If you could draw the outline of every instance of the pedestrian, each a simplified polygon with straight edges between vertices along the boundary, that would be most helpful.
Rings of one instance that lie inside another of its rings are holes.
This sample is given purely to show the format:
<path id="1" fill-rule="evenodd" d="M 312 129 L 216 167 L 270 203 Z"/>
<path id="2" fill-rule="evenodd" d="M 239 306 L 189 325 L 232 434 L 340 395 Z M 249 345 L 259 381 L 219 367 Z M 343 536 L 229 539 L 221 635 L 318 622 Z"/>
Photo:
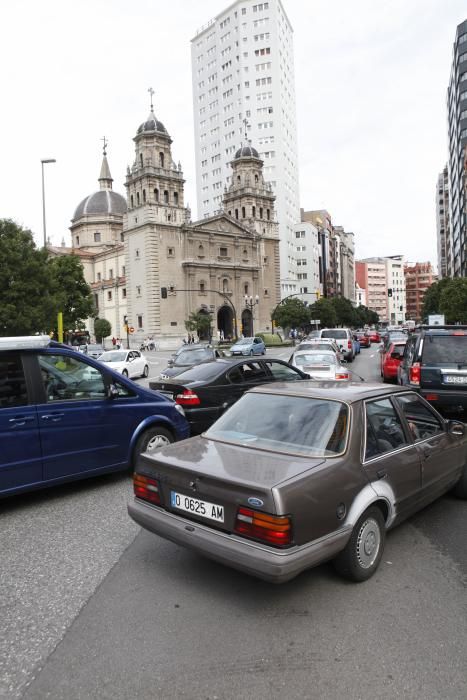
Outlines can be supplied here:
<path id="1" fill-rule="evenodd" d="M 115 347 L 116 345 L 116 338 L 114 337 L 112 337 L 112 346 Z"/>

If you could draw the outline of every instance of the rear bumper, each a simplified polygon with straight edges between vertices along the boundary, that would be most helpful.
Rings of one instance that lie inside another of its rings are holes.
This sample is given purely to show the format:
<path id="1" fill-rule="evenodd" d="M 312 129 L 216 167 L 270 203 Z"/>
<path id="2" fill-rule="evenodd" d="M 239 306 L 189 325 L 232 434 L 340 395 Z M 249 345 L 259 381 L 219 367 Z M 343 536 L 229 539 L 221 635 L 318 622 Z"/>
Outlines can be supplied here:
<path id="1" fill-rule="evenodd" d="M 129 515 L 142 527 L 151 532 L 182 546 L 186 547 L 214 560 L 243 572 L 273 583 L 283 583 L 290 580 L 303 571 L 333 558 L 344 548 L 351 534 L 351 526 L 347 527 L 307 544 L 282 550 L 277 550 L 237 536 L 215 530 L 204 525 L 184 518 L 134 498 L 128 505 Z"/>
<path id="2" fill-rule="evenodd" d="M 447 412 L 457 414 L 467 411 L 467 386 L 465 391 L 456 391 L 440 389 L 422 389 L 418 392 L 438 410 L 442 413 Z M 435 395 L 438 398 L 427 398 Z"/>

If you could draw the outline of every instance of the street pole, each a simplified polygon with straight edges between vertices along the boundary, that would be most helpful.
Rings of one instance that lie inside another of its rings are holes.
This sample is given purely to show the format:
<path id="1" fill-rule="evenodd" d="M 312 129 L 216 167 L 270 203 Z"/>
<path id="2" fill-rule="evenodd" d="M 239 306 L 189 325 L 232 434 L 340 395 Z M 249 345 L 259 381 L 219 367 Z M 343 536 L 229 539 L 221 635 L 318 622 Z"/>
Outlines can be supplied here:
<path id="1" fill-rule="evenodd" d="M 45 199 L 45 195 L 44 172 L 44 164 L 49 163 L 54 163 L 57 161 L 54 159 L 41 159 L 42 181 L 42 202 L 43 224 L 43 236 L 44 250 L 47 245 L 46 230 L 46 218 Z"/>
<path id="2" fill-rule="evenodd" d="M 250 310 L 251 314 L 251 334 L 254 338 L 254 314 L 253 310 L 255 306 L 259 304 L 259 297 L 257 294 L 254 301 L 252 296 L 245 295 L 245 306 Z"/>

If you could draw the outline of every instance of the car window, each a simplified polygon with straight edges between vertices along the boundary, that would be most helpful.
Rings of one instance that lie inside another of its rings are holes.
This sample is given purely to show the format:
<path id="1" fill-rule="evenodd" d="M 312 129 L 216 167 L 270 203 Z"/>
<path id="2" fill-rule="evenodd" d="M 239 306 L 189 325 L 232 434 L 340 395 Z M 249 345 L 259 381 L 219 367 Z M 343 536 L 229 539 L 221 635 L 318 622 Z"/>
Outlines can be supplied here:
<path id="1" fill-rule="evenodd" d="M 48 354 L 39 356 L 39 362 L 43 384 L 48 402 L 68 400 L 79 400 L 102 399 L 106 397 L 105 385 L 101 372 L 88 364 L 69 356 Z"/>
<path id="2" fill-rule="evenodd" d="M 348 338 L 347 337 L 347 331 L 340 329 L 333 329 L 329 330 L 323 330 L 321 334 L 322 339 L 323 338 L 344 339 Z"/>
<path id="3" fill-rule="evenodd" d="M 309 455 L 331 457 L 344 451 L 346 445 L 348 428 L 348 406 L 340 402 L 313 398 L 294 397 L 278 394 L 249 393 L 245 395 L 228 410 L 206 433 L 209 438 L 238 442 L 247 446 L 285 452 L 296 452 Z"/>
<path id="4" fill-rule="evenodd" d="M 233 383 L 257 382 L 261 380 L 267 381 L 268 377 L 264 367 L 258 362 L 246 362 L 238 365 L 229 372 L 228 377 L 229 381 Z"/>
<path id="5" fill-rule="evenodd" d="M 367 429 L 366 434 L 366 438 L 365 459 L 369 459 L 378 455 L 386 453 L 404 446 L 408 444 L 401 422 L 390 399 L 378 399 L 380 400 L 369 401 L 365 403 Z"/>
<path id="6" fill-rule="evenodd" d="M 302 378 L 300 374 L 296 370 L 292 368 L 277 362 L 270 360 L 265 360 L 265 364 L 269 369 L 276 380 L 285 381 L 294 381 Z"/>
<path id="7" fill-rule="evenodd" d="M 26 405 L 28 404 L 28 399 L 24 374 L 20 354 L 18 353 L 2 353 L 0 355 L 0 408 L 5 408 Z"/>
<path id="8" fill-rule="evenodd" d="M 203 348 L 199 348 L 194 351 L 187 351 L 180 353 L 176 359 L 174 364 L 177 366 L 183 365 L 194 364 L 207 360 L 212 359 L 212 351 L 208 349 Z"/>
<path id="9" fill-rule="evenodd" d="M 424 364 L 435 365 L 439 364 L 443 365 L 447 363 L 461 365 L 467 368 L 467 335 L 438 335 L 426 334 L 424 340 L 422 359 Z"/>
<path id="10" fill-rule="evenodd" d="M 302 354 L 297 353 L 295 357 L 295 361 L 296 365 L 300 367 L 307 365 L 336 365 L 336 357 L 334 353 L 326 352 L 328 353 L 314 352 L 306 352 Z"/>
<path id="11" fill-rule="evenodd" d="M 98 361 L 109 363 L 118 362 L 125 362 L 127 355 L 126 351 L 109 351 L 102 354 Z"/>
<path id="12" fill-rule="evenodd" d="M 438 418 L 417 396 L 408 394 L 406 395 L 398 396 L 396 400 L 400 407 L 408 423 L 408 426 L 414 441 L 427 439 L 433 436 L 444 432 L 444 426 Z"/>

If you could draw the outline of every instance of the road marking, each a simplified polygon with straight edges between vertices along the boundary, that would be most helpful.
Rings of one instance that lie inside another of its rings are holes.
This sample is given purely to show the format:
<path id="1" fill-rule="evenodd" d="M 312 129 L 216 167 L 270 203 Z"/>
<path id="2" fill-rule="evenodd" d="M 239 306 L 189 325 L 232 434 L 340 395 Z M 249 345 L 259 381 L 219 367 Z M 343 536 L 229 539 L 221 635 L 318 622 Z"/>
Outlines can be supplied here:
<path id="1" fill-rule="evenodd" d="M 371 357 L 369 358 L 372 358 L 376 355 L 373 354 L 369 356 Z"/>

